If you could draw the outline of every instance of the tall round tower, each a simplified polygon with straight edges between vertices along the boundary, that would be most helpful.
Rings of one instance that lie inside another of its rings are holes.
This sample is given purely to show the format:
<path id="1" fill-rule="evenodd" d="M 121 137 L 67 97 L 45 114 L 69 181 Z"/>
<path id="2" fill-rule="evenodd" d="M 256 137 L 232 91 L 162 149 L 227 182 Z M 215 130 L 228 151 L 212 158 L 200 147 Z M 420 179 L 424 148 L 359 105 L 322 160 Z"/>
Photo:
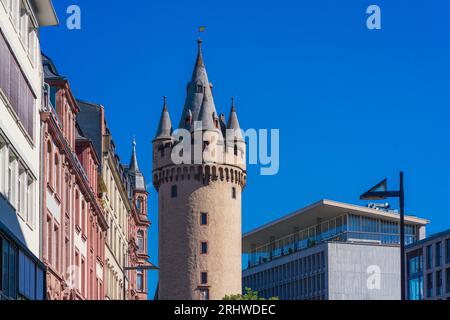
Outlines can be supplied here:
<path id="1" fill-rule="evenodd" d="M 202 41 L 198 40 L 198 54 L 192 78 L 187 87 L 187 96 L 179 127 L 189 134 L 192 139 L 200 137 L 200 148 L 196 147 L 198 141 L 192 143 L 192 147 L 180 152 L 179 145 L 186 142 L 173 132 L 166 99 L 156 137 L 153 142 L 153 182 L 158 194 L 159 228 L 159 273 L 158 300 L 198 300 L 205 299 L 220 300 L 226 295 L 242 293 L 242 282 L 241 243 L 242 233 L 241 214 L 242 192 L 246 184 L 246 146 L 240 128 L 233 100 L 229 121 L 225 123 L 225 116 L 217 114 L 212 92 L 212 86 L 209 82 L 202 55 Z M 174 153 L 178 156 L 183 153 L 192 155 L 181 162 L 174 160 Z M 200 158 L 194 153 L 200 151 Z"/>

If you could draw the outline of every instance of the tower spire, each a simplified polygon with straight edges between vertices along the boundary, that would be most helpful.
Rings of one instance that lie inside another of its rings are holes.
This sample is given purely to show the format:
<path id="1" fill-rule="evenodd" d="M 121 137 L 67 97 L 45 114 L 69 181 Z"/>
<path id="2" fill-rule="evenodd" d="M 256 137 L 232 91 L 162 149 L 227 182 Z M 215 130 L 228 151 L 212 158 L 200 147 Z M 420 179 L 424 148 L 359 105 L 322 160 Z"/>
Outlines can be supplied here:
<path id="1" fill-rule="evenodd" d="M 197 57 L 191 79 L 187 86 L 187 94 L 182 114 L 179 125 L 180 128 L 191 129 L 185 120 L 189 115 L 189 109 L 192 114 L 192 121 L 198 121 L 200 116 L 201 108 L 205 94 L 212 104 L 214 104 L 212 94 L 211 85 L 208 78 L 203 56 L 203 42 L 200 37 L 197 41 L 198 48 Z"/>
<path id="2" fill-rule="evenodd" d="M 155 139 L 157 139 L 170 138 L 172 133 L 172 125 L 167 105 L 167 98 L 165 95 L 163 98 L 163 108 L 158 128 Z"/>
<path id="3" fill-rule="evenodd" d="M 235 130 L 235 137 L 239 140 L 243 140 L 243 138 L 239 122 L 236 110 L 235 103 L 235 99 L 236 98 L 232 97 L 232 104 L 229 118 L 227 128 L 230 129 Z"/>
<path id="4" fill-rule="evenodd" d="M 133 172 L 138 172 L 140 171 L 137 159 L 136 148 L 136 139 L 137 138 L 133 137 L 132 148 L 132 154 L 130 163 L 129 170 Z"/>
<path id="5" fill-rule="evenodd" d="M 136 140 L 134 136 L 132 144 L 132 153 L 129 167 L 127 172 L 129 177 L 130 177 L 132 186 L 134 191 L 146 191 L 146 186 L 144 177 L 142 173 L 139 168 L 137 157 L 136 144 Z"/>
<path id="6" fill-rule="evenodd" d="M 167 110 L 167 96 L 163 96 L 163 111 L 166 112 Z"/>
<path id="7" fill-rule="evenodd" d="M 201 38 L 199 37 L 197 41 L 198 46 L 198 50 L 196 62 L 196 68 L 201 67 L 205 67 L 203 57 L 202 50 L 202 46 L 203 42 Z"/>
<path id="8" fill-rule="evenodd" d="M 215 107 L 212 100 L 209 99 L 207 95 L 204 95 L 202 104 L 198 120 L 202 122 L 202 129 L 205 130 L 212 130 L 216 129 L 215 124 L 214 126 L 215 117 L 217 117 L 217 115 Z"/>

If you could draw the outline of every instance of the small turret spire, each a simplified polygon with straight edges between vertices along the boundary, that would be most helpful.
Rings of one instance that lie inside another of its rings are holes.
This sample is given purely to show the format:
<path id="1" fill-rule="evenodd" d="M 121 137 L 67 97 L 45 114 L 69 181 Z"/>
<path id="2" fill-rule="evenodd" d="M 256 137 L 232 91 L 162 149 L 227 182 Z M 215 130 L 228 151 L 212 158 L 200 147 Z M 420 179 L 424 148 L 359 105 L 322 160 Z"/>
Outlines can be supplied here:
<path id="1" fill-rule="evenodd" d="M 202 122 L 202 129 L 205 130 L 210 130 L 215 129 L 214 122 L 214 117 L 216 113 L 216 111 L 214 105 L 205 93 L 203 97 L 203 99 L 199 116 L 198 120 Z"/>
<path id="2" fill-rule="evenodd" d="M 237 114 L 235 104 L 235 99 L 236 98 L 232 97 L 232 104 L 229 118 L 227 128 L 235 130 L 236 139 L 243 140 L 243 138 L 240 128 L 241 130 Z"/>
<path id="3" fill-rule="evenodd" d="M 202 67 L 206 67 L 205 66 L 203 58 L 202 49 L 202 44 L 203 42 L 201 38 L 200 37 L 197 41 L 198 47 L 198 51 L 196 63 L 196 68 Z"/>
<path id="4" fill-rule="evenodd" d="M 163 111 L 166 112 L 167 110 L 167 96 L 163 96 Z"/>
<path id="5" fill-rule="evenodd" d="M 132 187 L 134 191 L 146 191 L 146 186 L 144 177 L 141 171 L 140 171 L 137 159 L 136 143 L 136 139 L 137 138 L 133 137 L 132 148 L 132 153 L 129 167 L 127 171 L 127 173 L 131 180 Z"/>
<path id="6" fill-rule="evenodd" d="M 155 139 L 170 138 L 172 133 L 172 126 L 170 116 L 167 105 L 167 98 L 165 95 L 163 98 L 163 108 L 161 116 L 160 121 Z"/>
<path id="7" fill-rule="evenodd" d="M 132 154 L 129 169 L 130 172 L 138 172 L 140 171 L 137 159 L 136 145 L 136 139 L 134 135 L 132 145 Z"/>

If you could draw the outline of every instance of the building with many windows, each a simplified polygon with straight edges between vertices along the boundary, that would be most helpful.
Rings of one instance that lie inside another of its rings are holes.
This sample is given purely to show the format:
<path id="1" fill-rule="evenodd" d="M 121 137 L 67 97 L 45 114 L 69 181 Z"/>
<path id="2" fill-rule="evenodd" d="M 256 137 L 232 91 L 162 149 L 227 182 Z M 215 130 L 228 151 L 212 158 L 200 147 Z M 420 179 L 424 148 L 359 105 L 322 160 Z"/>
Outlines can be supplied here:
<path id="1" fill-rule="evenodd" d="M 45 299 L 45 267 L 39 260 L 44 252 L 41 244 L 42 222 L 39 215 L 41 167 L 41 138 L 39 114 L 42 104 L 43 86 L 42 67 L 40 51 L 39 27 L 58 25 L 58 21 L 51 0 L 0 0 L 0 272 L 0 299 Z"/>
<path id="2" fill-rule="evenodd" d="M 264 298 L 277 297 L 284 300 L 395 300 L 400 299 L 400 279 L 399 216 L 396 212 L 363 207 L 327 200 L 323 200 L 247 233 L 243 237 L 243 251 L 248 259 L 247 267 L 243 272 L 243 286 L 259 292 Z M 410 244 L 424 238 L 428 221 L 409 215 L 406 219 L 406 242 Z"/>
<path id="3" fill-rule="evenodd" d="M 145 178 L 138 165 L 136 146 L 136 141 L 133 141 L 133 146 L 131 158 L 129 166 L 124 166 L 126 172 L 129 178 L 131 185 L 131 190 L 130 197 L 132 205 L 132 213 L 128 223 L 129 233 L 128 258 L 129 267 L 134 268 L 141 266 L 146 266 L 150 265 L 149 261 L 148 244 L 148 230 L 151 223 L 148 218 L 148 195 Z M 148 300 L 147 273 L 141 269 L 134 269 L 127 272 L 129 279 L 129 298 L 135 300 Z"/>
<path id="4" fill-rule="evenodd" d="M 450 300 L 450 229 L 449 230 L 433 235 L 416 243 L 409 245 L 406 249 L 406 257 L 407 261 L 406 265 L 407 289 L 407 296 L 409 300 Z"/>
<path id="5" fill-rule="evenodd" d="M 103 209 L 99 204 L 98 193 L 98 169 L 99 159 L 92 141 L 87 138 L 77 124 L 77 116 L 79 109 L 67 79 L 59 74 L 53 62 L 47 57 L 43 55 L 43 67 L 46 85 L 44 106 L 41 115 L 43 140 L 42 141 L 43 166 L 42 175 L 42 188 L 43 250 L 43 260 L 47 268 L 47 298 L 53 300 L 102 300 L 104 296 L 105 269 L 104 246 L 108 226 Z"/>
<path id="6" fill-rule="evenodd" d="M 117 153 L 114 141 L 106 120 L 104 106 L 79 100 L 78 104 L 81 110 L 78 116 L 78 122 L 84 133 L 91 139 L 96 150 L 100 157 L 99 170 L 100 174 L 99 179 L 99 197 L 109 225 L 109 230 L 105 245 L 105 256 L 106 276 L 105 281 L 106 299 L 113 300 L 131 299 L 136 300 L 147 300 L 147 289 L 145 273 L 141 270 L 126 271 L 124 267 L 133 267 L 146 264 L 148 259 L 147 248 L 147 233 L 150 223 L 147 217 L 147 194 L 145 180 L 137 165 L 136 145 L 134 141 L 130 165 L 123 165 Z"/>

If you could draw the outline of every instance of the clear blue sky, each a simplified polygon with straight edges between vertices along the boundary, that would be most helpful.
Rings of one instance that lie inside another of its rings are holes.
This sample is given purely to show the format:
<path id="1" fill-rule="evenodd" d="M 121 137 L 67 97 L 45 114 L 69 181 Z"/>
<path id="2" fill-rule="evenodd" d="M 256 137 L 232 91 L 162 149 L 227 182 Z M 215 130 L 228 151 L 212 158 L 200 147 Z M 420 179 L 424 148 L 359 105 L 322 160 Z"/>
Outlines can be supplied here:
<path id="1" fill-rule="evenodd" d="M 388 0 L 240 1 L 136 1 L 124 2 L 100 0 L 56 0 L 55 4 L 61 21 L 61 27 L 42 30 L 42 48 L 55 62 L 61 73 L 67 76 L 77 97 L 105 105 L 108 122 L 123 161 L 129 161 L 133 134 L 137 138 L 140 166 L 151 183 L 151 142 L 157 128 L 163 96 L 167 94 L 173 122 L 178 123 L 185 95 L 185 86 L 191 75 L 196 53 L 197 27 L 206 24 L 207 32 L 203 35 L 205 60 L 210 79 L 215 84 L 215 99 L 219 112 L 229 113 L 231 95 L 235 95 L 241 125 L 246 128 L 279 128 L 281 137 L 281 167 L 278 176 L 261 177 L 257 166 L 250 167 L 243 202 L 243 227 L 246 231 L 323 198 L 359 204 L 358 195 L 387 176 L 393 188 L 398 186 L 398 171 L 405 170 L 407 191 L 406 208 L 408 213 L 431 219 L 430 233 L 450 228 L 450 209 L 447 204 L 450 191 L 450 125 L 450 53 L 448 16 L 450 9 L 449 0 L 422 1 Z M 149 210 L 153 225 L 150 230 L 150 255 L 153 262 L 157 262 L 157 195 L 149 184 L 150 199 Z M 82 31 L 70 31 L 65 27 L 66 7 L 77 3 L 82 9 Z M 382 31 L 369 31 L 366 27 L 366 8 L 372 4 L 380 5 L 382 12 Z M 150 278 L 151 298 L 157 281 L 157 274 Z"/>

